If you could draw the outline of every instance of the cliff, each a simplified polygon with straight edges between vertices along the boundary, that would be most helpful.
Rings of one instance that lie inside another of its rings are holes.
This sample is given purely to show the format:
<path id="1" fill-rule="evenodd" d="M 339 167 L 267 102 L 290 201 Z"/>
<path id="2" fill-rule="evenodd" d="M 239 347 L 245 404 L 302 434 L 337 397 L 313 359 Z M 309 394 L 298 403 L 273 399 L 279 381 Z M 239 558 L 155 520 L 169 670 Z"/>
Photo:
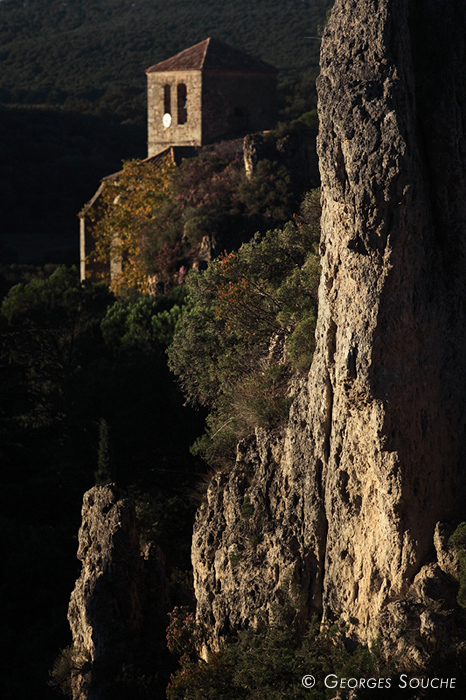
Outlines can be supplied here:
<path id="1" fill-rule="evenodd" d="M 71 688 L 73 700 L 95 700 L 115 697 L 115 693 L 131 681 L 131 677 L 148 655 L 153 665 L 155 660 L 160 665 L 168 610 L 168 584 L 166 580 L 163 555 L 154 545 L 149 544 L 141 550 L 136 520 L 134 504 L 114 483 L 94 487 L 83 495 L 82 522 L 78 538 L 78 558 L 82 563 L 82 570 L 71 596 L 68 615 L 73 641 L 71 664 Z"/>
<path id="2" fill-rule="evenodd" d="M 464 145 L 466 5 L 453 0 L 337 0 L 323 37 L 318 85 L 320 126 L 318 148 L 322 187 L 322 265 L 315 355 L 308 379 L 299 388 L 283 435 L 261 432 L 239 445 L 235 469 L 215 475 L 196 518 L 192 550 L 198 619 L 211 630 L 204 656 L 238 628 L 256 623 L 280 597 L 290 578 L 301 588 L 304 618 L 314 610 L 325 620 L 345 624 L 350 637 L 366 643 L 381 635 L 386 651 L 404 655 L 406 663 L 423 664 L 434 644 L 446 644 L 460 633 L 461 619 L 455 606 L 455 565 L 447 546 L 448 535 L 465 515 L 465 338 L 466 154 Z"/>

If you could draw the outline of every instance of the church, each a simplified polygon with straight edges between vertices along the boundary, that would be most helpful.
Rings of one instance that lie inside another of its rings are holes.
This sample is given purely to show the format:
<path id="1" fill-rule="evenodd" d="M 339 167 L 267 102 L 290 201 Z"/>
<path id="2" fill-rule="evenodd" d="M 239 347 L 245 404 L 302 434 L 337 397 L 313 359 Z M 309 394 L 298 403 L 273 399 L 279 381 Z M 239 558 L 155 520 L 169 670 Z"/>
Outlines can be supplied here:
<path id="1" fill-rule="evenodd" d="M 271 128 L 275 124 L 277 108 L 277 81 L 278 69 L 216 39 L 209 38 L 147 69 L 148 137 L 148 156 L 144 162 L 170 161 L 177 164 L 185 157 L 193 157 L 200 147 Z M 89 212 L 98 200 L 106 184 L 118 178 L 119 172 L 104 178 L 94 196 L 79 213 L 80 223 L 80 280 L 102 269 L 102 264 L 96 265 L 89 258 L 95 247 L 87 225 Z M 118 274 L 121 268 L 121 260 L 111 260 L 109 264 L 111 277 Z"/>

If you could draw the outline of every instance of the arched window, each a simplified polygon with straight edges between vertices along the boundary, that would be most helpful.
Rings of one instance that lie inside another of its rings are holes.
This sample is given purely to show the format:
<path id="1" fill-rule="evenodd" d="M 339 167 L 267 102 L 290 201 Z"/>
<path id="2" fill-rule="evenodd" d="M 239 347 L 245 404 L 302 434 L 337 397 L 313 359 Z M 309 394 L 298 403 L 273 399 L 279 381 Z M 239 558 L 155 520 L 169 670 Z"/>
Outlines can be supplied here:
<path id="1" fill-rule="evenodd" d="M 164 114 L 171 114 L 171 88 L 169 84 L 165 84 L 164 87 Z"/>
<path id="2" fill-rule="evenodd" d="M 179 83 L 177 86 L 177 104 L 178 120 L 178 124 L 185 124 L 187 121 L 187 89 L 185 83 Z"/>

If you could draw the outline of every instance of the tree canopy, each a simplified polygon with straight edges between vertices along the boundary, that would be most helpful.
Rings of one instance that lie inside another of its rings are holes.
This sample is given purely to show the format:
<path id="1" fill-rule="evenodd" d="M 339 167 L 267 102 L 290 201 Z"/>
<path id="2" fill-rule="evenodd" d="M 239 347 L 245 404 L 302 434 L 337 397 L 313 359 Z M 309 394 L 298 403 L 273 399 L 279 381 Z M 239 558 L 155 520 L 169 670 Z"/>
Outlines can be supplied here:
<path id="1" fill-rule="evenodd" d="M 292 372 L 306 372 L 312 359 L 317 303 L 317 289 L 320 273 L 317 251 L 320 211 L 319 191 L 307 195 L 303 203 L 300 216 L 280 229 L 271 230 L 263 235 L 258 234 L 236 252 L 225 254 L 212 261 L 205 271 L 192 271 L 187 278 L 188 306 L 177 327 L 173 342 L 168 350 L 170 367 L 178 376 L 189 402 L 209 407 L 207 435 L 198 441 L 196 450 L 213 466 L 218 466 L 232 459 L 237 441 L 258 425 L 274 426 L 286 417 L 290 403 L 289 382 Z"/>

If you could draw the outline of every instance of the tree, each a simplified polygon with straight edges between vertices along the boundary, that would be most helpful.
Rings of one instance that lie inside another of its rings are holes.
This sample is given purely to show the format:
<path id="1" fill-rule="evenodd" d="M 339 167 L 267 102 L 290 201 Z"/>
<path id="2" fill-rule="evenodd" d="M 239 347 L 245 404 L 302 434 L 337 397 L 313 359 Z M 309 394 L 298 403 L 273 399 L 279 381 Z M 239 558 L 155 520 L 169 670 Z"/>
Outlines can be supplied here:
<path id="1" fill-rule="evenodd" d="M 159 227 L 160 210 L 166 207 L 171 185 L 171 177 L 175 167 L 171 162 L 143 162 L 134 160 L 126 162 L 117 177 L 107 180 L 96 205 L 89 210 L 90 229 L 95 241 L 94 259 L 99 262 L 106 262 L 111 259 L 122 261 L 122 271 L 112 282 L 113 290 L 118 291 L 128 287 L 144 293 L 148 290 L 148 270 L 144 260 L 144 251 L 150 239 L 152 247 L 154 240 L 156 249 L 160 250 L 167 239 L 167 230 Z"/>
<path id="2" fill-rule="evenodd" d="M 112 276 L 112 289 L 119 294 L 130 288 L 144 293 L 162 288 L 166 291 L 183 282 L 186 270 L 199 260 L 201 244 L 208 240 L 211 249 L 234 251 L 258 230 L 265 232 L 269 228 L 283 224 L 291 215 L 296 199 L 290 175 L 286 167 L 264 159 L 259 162 L 253 175 L 247 179 L 241 158 L 227 159 L 214 149 L 195 158 L 184 160 L 178 167 L 166 160 L 161 162 L 131 161 L 125 163 L 121 173 L 105 181 L 102 193 L 88 213 L 89 229 L 95 240 L 94 260 L 105 264 L 110 259 L 121 261 L 122 273 Z"/>
<path id="3" fill-rule="evenodd" d="M 197 449 L 210 464 L 218 465 L 234 457 L 234 447 L 238 439 L 257 425 L 276 425 L 287 415 L 290 399 L 288 392 L 289 379 L 293 371 L 304 372 L 308 369 L 313 350 L 317 300 L 317 288 L 320 271 L 316 247 L 319 234 L 319 194 L 315 191 L 304 200 L 301 216 L 281 229 L 270 231 L 262 237 L 259 233 L 236 253 L 226 254 L 211 262 L 205 271 L 192 271 L 187 278 L 188 306 L 177 328 L 173 343 L 168 350 L 170 367 L 178 376 L 184 392 L 189 402 L 209 407 L 208 432 L 198 443 Z"/>

